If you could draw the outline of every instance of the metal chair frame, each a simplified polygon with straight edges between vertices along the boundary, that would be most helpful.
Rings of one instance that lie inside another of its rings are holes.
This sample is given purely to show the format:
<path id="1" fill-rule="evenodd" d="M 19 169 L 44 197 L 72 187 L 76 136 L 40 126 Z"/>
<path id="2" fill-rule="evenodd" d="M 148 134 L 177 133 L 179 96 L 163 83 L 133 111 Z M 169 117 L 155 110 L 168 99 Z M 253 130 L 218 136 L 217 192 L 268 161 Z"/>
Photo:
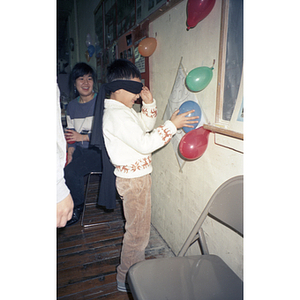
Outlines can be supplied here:
<path id="1" fill-rule="evenodd" d="M 86 207 L 89 206 L 95 205 L 97 203 L 86 203 L 87 199 L 88 191 L 89 193 L 90 179 L 91 175 L 97 175 L 101 176 L 102 174 L 102 172 L 90 172 L 88 176 L 86 187 L 84 203 L 83 211 L 81 219 L 81 226 L 85 228 L 95 226 L 102 224 L 100 223 L 84 224 L 84 218 Z"/>

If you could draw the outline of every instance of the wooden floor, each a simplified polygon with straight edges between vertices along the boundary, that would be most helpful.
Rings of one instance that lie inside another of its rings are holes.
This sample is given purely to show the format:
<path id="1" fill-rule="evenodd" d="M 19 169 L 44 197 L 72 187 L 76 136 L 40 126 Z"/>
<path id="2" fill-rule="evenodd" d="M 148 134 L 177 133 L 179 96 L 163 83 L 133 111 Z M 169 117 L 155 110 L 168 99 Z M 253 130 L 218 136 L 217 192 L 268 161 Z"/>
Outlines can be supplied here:
<path id="1" fill-rule="evenodd" d="M 98 191 L 98 182 L 96 181 L 90 185 L 89 192 L 87 196 L 87 206 L 84 218 L 84 224 L 90 225 L 99 222 L 99 225 L 86 227 L 82 227 L 80 222 L 72 226 L 57 230 L 57 299 L 70 299 L 74 300 L 79 299 L 133 299 L 131 295 L 123 292 L 118 292 L 116 286 L 116 268 L 119 263 L 120 254 L 124 229 L 124 221 L 121 200 L 117 200 L 117 208 L 113 211 L 107 212 L 95 205 Z M 175 256 L 169 248 L 152 225 L 149 245 L 146 249 L 146 259 L 153 258 Z"/>

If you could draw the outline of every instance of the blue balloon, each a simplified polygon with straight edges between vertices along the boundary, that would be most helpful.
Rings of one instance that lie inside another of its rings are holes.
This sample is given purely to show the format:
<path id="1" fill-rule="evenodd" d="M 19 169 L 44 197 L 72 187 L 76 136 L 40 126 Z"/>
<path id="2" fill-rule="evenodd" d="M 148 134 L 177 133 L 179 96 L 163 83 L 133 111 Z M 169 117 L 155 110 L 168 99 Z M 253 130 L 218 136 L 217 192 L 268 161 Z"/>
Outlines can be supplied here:
<path id="1" fill-rule="evenodd" d="M 92 57 L 95 51 L 95 47 L 93 45 L 89 45 L 88 48 L 89 57 Z"/>
<path id="2" fill-rule="evenodd" d="M 190 124 L 194 127 L 193 128 L 187 127 L 183 127 L 183 129 L 186 133 L 196 128 L 198 125 L 201 119 L 201 116 L 202 114 L 200 106 L 194 101 L 189 100 L 187 101 L 186 101 L 180 106 L 178 115 L 179 114 L 181 114 L 187 112 L 191 110 L 195 110 L 194 112 L 187 115 L 187 117 L 199 116 L 199 119 L 198 119 L 193 120 L 198 122 L 196 123 Z"/>

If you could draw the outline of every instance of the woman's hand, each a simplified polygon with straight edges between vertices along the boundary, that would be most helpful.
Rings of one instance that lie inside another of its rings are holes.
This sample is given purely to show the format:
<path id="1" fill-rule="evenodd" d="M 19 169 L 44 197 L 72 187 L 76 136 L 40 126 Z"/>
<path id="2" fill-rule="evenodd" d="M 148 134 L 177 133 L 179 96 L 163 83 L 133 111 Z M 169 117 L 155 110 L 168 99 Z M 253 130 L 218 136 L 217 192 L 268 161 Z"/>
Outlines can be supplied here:
<path id="1" fill-rule="evenodd" d="M 65 132 L 65 137 L 68 143 L 71 142 L 82 141 L 82 135 L 74 130 L 66 129 Z"/>
<path id="2" fill-rule="evenodd" d="M 153 102 L 153 98 L 152 94 L 149 89 L 145 86 L 142 89 L 142 90 L 140 94 L 141 97 L 143 101 L 147 104 L 149 104 Z"/>
<path id="3" fill-rule="evenodd" d="M 177 129 L 184 127 L 188 127 L 193 128 L 193 126 L 189 124 L 199 123 L 197 122 L 199 121 L 194 121 L 192 120 L 199 119 L 199 116 L 189 117 L 185 117 L 191 113 L 195 112 L 195 110 L 192 110 L 178 115 L 179 109 L 178 109 L 172 115 L 170 120 L 173 122 Z"/>
<path id="4" fill-rule="evenodd" d="M 67 165 L 72 161 L 74 150 L 75 152 L 75 148 L 70 146 L 68 147 L 67 156 Z"/>
<path id="5" fill-rule="evenodd" d="M 68 220 L 69 220 L 72 218 L 74 203 L 71 194 L 69 193 L 67 197 L 63 200 L 61 202 L 57 203 L 57 227 L 60 228 L 65 226 Z"/>
<path id="6" fill-rule="evenodd" d="M 74 155 L 70 153 L 70 155 L 68 152 L 67 159 L 67 166 L 70 162 L 71 163 L 73 156 Z"/>

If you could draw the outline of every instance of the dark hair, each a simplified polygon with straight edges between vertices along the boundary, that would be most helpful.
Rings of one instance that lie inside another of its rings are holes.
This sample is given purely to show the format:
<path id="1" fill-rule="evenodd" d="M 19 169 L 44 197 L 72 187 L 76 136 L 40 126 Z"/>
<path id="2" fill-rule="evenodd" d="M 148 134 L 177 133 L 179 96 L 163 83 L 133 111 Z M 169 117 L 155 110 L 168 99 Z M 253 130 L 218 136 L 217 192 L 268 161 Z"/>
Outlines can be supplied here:
<path id="1" fill-rule="evenodd" d="M 77 90 L 74 86 L 77 78 L 78 78 L 85 75 L 91 75 L 94 85 L 94 89 L 96 88 L 96 84 L 97 80 L 96 73 L 93 69 L 92 67 L 85 63 L 81 62 L 75 65 L 72 70 L 69 78 L 69 82 L 71 94 L 71 99 L 75 98 L 79 96 L 79 94 Z"/>
<path id="2" fill-rule="evenodd" d="M 131 61 L 124 59 L 117 59 L 110 64 L 107 69 L 107 81 L 108 83 L 116 80 L 129 80 L 133 78 L 139 78 L 141 81 L 141 75 L 139 70 Z"/>

